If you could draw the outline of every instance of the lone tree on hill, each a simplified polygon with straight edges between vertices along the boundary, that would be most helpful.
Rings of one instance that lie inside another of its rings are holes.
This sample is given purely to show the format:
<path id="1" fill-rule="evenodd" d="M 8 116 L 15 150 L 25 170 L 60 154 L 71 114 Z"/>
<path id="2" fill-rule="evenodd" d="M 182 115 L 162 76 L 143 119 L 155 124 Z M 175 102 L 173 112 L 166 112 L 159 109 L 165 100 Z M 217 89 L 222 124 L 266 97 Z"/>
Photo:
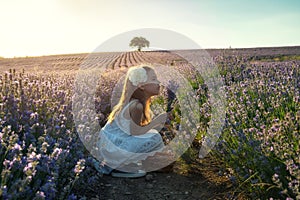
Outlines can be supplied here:
<path id="1" fill-rule="evenodd" d="M 130 42 L 129 46 L 131 47 L 135 47 L 139 48 L 136 50 L 141 51 L 141 49 L 145 47 L 149 47 L 150 43 L 148 40 L 143 37 L 134 37 Z"/>

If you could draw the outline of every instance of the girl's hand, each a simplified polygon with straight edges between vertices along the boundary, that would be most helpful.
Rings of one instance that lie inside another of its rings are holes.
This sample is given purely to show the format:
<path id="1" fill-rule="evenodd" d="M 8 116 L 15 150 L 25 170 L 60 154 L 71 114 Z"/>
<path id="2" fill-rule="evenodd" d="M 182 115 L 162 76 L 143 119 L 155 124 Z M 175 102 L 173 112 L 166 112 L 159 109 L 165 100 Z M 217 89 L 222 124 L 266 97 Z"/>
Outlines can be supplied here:
<path id="1" fill-rule="evenodd" d="M 164 127 L 166 120 L 168 116 L 168 115 L 167 113 L 163 113 L 159 115 L 154 119 L 155 126 L 154 124 L 154 130 L 155 128 L 158 132 L 159 131 Z"/>
<path id="2" fill-rule="evenodd" d="M 165 123 L 168 116 L 169 115 L 165 112 L 166 113 L 162 113 L 158 115 L 155 119 L 156 120 L 158 120 L 158 122 L 163 123 Z"/>

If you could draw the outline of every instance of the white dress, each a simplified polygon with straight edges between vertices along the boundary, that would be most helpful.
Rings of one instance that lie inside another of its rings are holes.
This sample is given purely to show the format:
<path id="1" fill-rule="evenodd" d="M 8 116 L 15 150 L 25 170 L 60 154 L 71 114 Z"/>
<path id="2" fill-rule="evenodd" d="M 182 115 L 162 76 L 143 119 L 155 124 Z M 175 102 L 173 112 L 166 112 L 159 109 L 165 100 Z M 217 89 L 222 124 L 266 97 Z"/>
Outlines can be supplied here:
<path id="1" fill-rule="evenodd" d="M 100 170 L 105 174 L 109 174 L 112 170 L 121 167 L 121 166 L 139 162 L 139 161 L 144 160 L 149 156 L 153 156 L 156 152 L 160 152 L 164 149 L 164 144 L 161 136 L 157 130 L 153 129 L 142 135 L 136 136 L 130 134 L 130 121 L 124 117 L 124 113 L 126 109 L 129 109 L 129 106 L 137 100 L 133 100 L 127 104 L 120 113 L 111 123 L 107 123 L 100 131 L 100 138 L 97 144 L 99 154 L 98 155 L 100 160 L 105 164 Z"/>

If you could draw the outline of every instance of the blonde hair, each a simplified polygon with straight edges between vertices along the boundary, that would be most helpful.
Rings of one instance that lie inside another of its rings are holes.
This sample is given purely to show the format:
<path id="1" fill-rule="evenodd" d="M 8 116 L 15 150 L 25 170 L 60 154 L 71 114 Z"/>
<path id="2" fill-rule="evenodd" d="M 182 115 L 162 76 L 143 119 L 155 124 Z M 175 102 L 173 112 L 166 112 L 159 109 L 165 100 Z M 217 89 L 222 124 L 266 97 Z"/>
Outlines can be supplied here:
<path id="1" fill-rule="evenodd" d="M 137 92 L 138 87 L 134 87 L 132 84 L 129 78 L 130 73 L 135 69 L 142 68 L 144 68 L 148 74 L 148 71 L 153 70 L 153 71 L 155 70 L 151 67 L 147 65 L 139 65 L 141 66 L 137 66 L 129 68 L 129 70 L 127 71 L 121 96 L 118 103 L 115 105 L 112 111 L 108 117 L 108 123 L 111 123 L 121 111 L 125 106 L 126 99 L 127 100 L 128 100 L 133 97 L 134 98 Z M 143 105 L 143 114 L 140 125 L 142 126 L 146 125 L 151 122 L 152 116 L 152 112 L 150 108 L 151 102 L 151 98 L 147 98 L 145 102 L 141 102 Z M 133 89 L 134 88 L 134 93 L 130 93 L 129 89 Z M 129 87 L 133 87 L 133 88 L 131 88 Z"/>

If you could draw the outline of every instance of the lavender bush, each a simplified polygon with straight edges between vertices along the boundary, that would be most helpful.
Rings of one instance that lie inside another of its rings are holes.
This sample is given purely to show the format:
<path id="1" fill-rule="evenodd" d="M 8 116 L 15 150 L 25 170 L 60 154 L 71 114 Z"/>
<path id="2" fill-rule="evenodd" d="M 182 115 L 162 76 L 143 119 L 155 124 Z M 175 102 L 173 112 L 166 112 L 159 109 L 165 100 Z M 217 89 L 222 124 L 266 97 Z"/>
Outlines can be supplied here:
<path id="1" fill-rule="evenodd" d="M 225 163 L 227 168 L 231 171 L 230 179 L 236 184 L 238 192 L 247 189 L 251 194 L 253 199 L 261 197 L 266 198 L 289 198 L 300 199 L 299 183 L 300 175 L 299 145 L 300 137 L 299 132 L 300 106 L 299 101 L 300 73 L 299 62 L 294 61 L 281 63 L 271 62 L 251 64 L 247 61 L 247 57 L 229 56 L 221 59 L 219 63 L 223 75 L 226 81 L 228 102 L 226 122 L 222 137 L 215 155 Z"/>
<path id="2" fill-rule="evenodd" d="M 70 107 L 70 87 L 72 84 L 72 78 L 67 75 L 50 74 L 44 75 L 32 74 L 28 74 L 12 70 L 0 77 L 1 100 L 0 109 L 0 138 L 1 142 L 0 147 L 0 159 L 1 163 L 0 168 L 1 175 L 0 180 L 1 184 L 0 195 L 4 199 L 52 199 L 74 197 L 70 192 L 75 182 L 79 177 L 85 166 L 84 150 L 73 127 L 72 117 Z"/>

